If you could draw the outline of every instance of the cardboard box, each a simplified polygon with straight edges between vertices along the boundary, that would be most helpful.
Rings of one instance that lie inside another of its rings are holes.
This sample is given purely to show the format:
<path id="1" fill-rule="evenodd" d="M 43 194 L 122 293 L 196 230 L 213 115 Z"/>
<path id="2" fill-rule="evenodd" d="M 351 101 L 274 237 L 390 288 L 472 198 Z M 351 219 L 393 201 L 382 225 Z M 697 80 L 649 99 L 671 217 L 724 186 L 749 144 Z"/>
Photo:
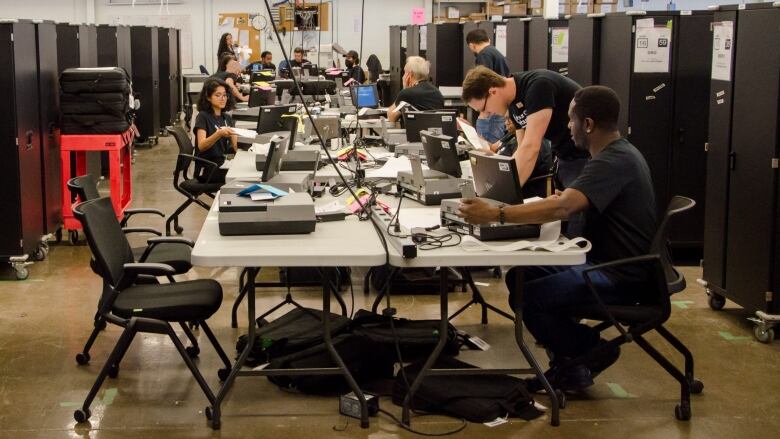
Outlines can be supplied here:
<path id="1" fill-rule="evenodd" d="M 594 8 L 594 12 L 597 13 L 609 13 L 616 12 L 617 10 L 617 5 L 615 4 L 596 4 Z"/>
<path id="2" fill-rule="evenodd" d="M 504 11 L 504 15 L 519 16 L 526 16 L 528 13 L 528 8 L 527 4 L 521 3 L 512 3 L 510 4 L 505 4 L 503 7 Z"/>
<path id="3" fill-rule="evenodd" d="M 544 12 L 544 9 L 542 8 L 530 8 L 529 11 L 530 15 L 535 16 L 543 16 Z"/>
<path id="4" fill-rule="evenodd" d="M 572 14 L 572 10 L 576 10 L 576 6 L 577 5 L 573 6 L 572 5 L 568 3 L 566 4 L 560 4 L 558 5 L 559 15 L 563 16 Z"/>
<path id="5" fill-rule="evenodd" d="M 542 9 L 544 5 L 544 4 L 543 0 L 528 0 L 528 8 L 533 9 Z"/>
<path id="6" fill-rule="evenodd" d="M 570 0 L 571 8 L 571 14 L 590 14 L 594 12 L 594 5 L 593 0 Z"/>
<path id="7" fill-rule="evenodd" d="M 618 2 L 618 0 L 595 0 L 595 4 L 611 4 L 616 5 Z"/>
<path id="8" fill-rule="evenodd" d="M 450 19 L 459 19 L 460 16 L 460 12 L 458 8 L 450 6 L 451 7 L 447 7 L 447 18 Z"/>

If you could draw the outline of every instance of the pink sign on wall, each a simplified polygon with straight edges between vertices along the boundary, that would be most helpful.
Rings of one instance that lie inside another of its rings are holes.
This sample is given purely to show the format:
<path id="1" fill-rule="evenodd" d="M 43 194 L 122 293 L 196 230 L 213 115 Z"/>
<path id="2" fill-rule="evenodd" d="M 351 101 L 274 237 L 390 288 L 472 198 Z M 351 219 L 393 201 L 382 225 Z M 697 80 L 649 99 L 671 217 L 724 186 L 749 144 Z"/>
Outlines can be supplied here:
<path id="1" fill-rule="evenodd" d="M 412 8 L 412 24 L 417 25 L 422 25 L 426 23 L 425 18 L 425 9 L 423 8 Z"/>

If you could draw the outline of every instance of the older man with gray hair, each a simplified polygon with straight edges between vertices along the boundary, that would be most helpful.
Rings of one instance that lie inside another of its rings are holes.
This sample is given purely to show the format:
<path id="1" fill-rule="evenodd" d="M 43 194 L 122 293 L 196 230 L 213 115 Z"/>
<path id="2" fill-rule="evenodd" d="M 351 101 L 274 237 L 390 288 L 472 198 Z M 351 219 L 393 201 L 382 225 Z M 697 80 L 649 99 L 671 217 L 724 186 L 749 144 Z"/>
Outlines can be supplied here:
<path id="1" fill-rule="evenodd" d="M 440 91 L 429 80 L 430 65 L 428 61 L 421 57 L 417 56 L 412 56 L 407 58 L 402 81 L 403 88 L 398 95 L 394 103 L 388 110 L 388 120 L 393 123 L 400 118 L 401 113 L 394 110 L 401 102 L 405 102 L 418 110 L 434 110 L 444 108 L 444 98 Z"/>

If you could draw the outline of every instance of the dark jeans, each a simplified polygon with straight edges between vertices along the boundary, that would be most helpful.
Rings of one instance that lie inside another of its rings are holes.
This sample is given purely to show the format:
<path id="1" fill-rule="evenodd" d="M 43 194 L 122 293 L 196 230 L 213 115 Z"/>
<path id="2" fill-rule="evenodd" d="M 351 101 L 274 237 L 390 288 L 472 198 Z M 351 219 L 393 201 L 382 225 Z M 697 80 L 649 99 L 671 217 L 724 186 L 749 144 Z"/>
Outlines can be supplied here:
<path id="1" fill-rule="evenodd" d="M 516 293 L 516 271 L 522 267 L 511 268 L 506 276 L 506 283 L 510 293 L 509 302 L 513 310 L 521 308 L 525 325 L 537 342 L 545 346 L 557 357 L 578 357 L 595 347 L 599 340 L 599 333 L 588 326 L 577 322 L 568 314 L 560 311 L 596 303 L 585 282 L 582 272 L 593 264 L 588 263 L 577 266 L 561 266 L 525 267 L 522 302 Z M 606 304 L 633 304 L 637 302 L 630 289 L 622 290 L 609 278 L 601 272 L 592 272 L 590 276 L 595 288 Z"/>

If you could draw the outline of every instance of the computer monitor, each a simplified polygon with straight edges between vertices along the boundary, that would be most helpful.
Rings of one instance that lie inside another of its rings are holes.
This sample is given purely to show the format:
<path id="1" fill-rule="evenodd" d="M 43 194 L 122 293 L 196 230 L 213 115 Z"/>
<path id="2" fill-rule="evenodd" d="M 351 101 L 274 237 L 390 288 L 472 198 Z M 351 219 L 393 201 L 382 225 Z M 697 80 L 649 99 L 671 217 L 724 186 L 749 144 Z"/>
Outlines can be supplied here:
<path id="1" fill-rule="evenodd" d="M 256 130 L 258 134 L 281 131 L 287 131 L 289 127 L 282 118 L 283 115 L 292 115 L 296 114 L 297 106 L 293 104 L 291 105 L 277 105 L 261 106 L 258 115 L 257 129 Z"/>
<path id="2" fill-rule="evenodd" d="M 461 169 L 456 146 L 455 138 L 448 136 L 435 134 L 432 132 L 423 130 L 420 134 L 423 147 L 428 167 L 433 170 L 441 172 L 457 178 L 461 178 Z"/>
<path id="3" fill-rule="evenodd" d="M 515 158 L 492 154 L 481 151 L 469 151 L 476 195 L 481 198 L 485 198 L 511 205 L 523 203 L 522 191 L 520 186 Z"/>
<path id="4" fill-rule="evenodd" d="M 325 95 L 325 94 L 332 95 L 336 93 L 336 84 L 334 81 L 326 80 L 312 80 L 301 82 L 301 90 L 304 95 L 310 95 L 314 96 Z"/>
<path id="5" fill-rule="evenodd" d="M 263 106 L 274 105 L 276 98 L 275 94 L 270 90 L 264 90 L 258 87 L 252 87 L 250 91 L 249 99 L 248 104 L 249 107 L 256 107 Z"/>
<path id="6" fill-rule="evenodd" d="M 407 142 L 420 142 L 420 131 L 433 129 L 439 131 L 443 134 L 457 139 L 456 111 L 434 111 L 430 112 L 422 111 L 407 111 L 402 115 L 406 132 Z"/>
<path id="7" fill-rule="evenodd" d="M 283 156 L 286 154 L 289 143 L 288 135 L 282 135 L 280 136 L 276 136 L 271 140 L 265 166 L 261 178 L 264 183 L 268 181 L 278 174 L 281 168 Z"/>
<path id="8" fill-rule="evenodd" d="M 319 116 L 313 119 L 315 125 L 323 141 L 328 141 L 328 140 L 341 137 L 340 118 L 336 117 Z M 312 131 L 312 135 L 316 137 L 315 133 Z"/>
<path id="9" fill-rule="evenodd" d="M 319 70 L 317 64 L 310 63 L 302 65 L 302 68 L 305 73 L 310 76 L 315 76 L 315 77 L 319 75 Z"/>
<path id="10" fill-rule="evenodd" d="M 376 84 L 368 84 L 364 85 L 358 85 L 350 88 L 350 91 L 353 104 L 356 108 L 377 108 L 379 105 L 378 93 Z"/>

